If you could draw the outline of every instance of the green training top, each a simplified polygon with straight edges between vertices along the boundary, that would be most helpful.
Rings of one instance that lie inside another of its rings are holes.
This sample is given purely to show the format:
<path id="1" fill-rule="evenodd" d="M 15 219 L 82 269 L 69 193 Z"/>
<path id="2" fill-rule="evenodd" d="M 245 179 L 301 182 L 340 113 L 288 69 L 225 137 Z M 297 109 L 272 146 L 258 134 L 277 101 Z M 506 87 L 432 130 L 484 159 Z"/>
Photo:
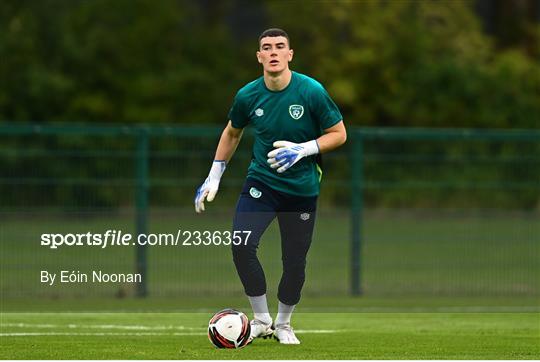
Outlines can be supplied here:
<path id="1" fill-rule="evenodd" d="M 254 128 L 255 138 L 253 149 L 253 158 L 248 170 L 248 176 L 258 180 L 278 191 L 299 196 L 315 196 L 319 194 L 319 176 L 315 156 L 306 157 L 281 174 L 271 168 L 267 162 L 267 153 L 274 149 L 272 145 L 275 141 L 282 140 L 298 143 L 306 142 L 317 138 L 323 134 L 323 130 L 331 127 L 343 119 L 337 107 L 321 84 L 308 76 L 296 72 L 292 72 L 291 80 L 287 87 L 280 91 L 272 91 L 267 88 L 262 76 L 248 84 L 239 90 L 229 113 L 229 118 L 234 128 L 243 128 L 250 125 Z"/>

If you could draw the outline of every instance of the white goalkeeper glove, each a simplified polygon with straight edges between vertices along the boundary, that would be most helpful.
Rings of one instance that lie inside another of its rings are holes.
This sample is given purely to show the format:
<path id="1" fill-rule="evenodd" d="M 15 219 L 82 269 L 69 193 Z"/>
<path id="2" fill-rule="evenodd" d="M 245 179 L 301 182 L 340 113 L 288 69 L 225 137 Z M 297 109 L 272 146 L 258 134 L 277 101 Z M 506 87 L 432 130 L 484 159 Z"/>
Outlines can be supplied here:
<path id="1" fill-rule="evenodd" d="M 214 160 L 208 176 L 202 185 L 197 189 L 194 201 L 195 205 L 195 211 L 199 213 L 205 210 L 204 203 L 205 199 L 209 202 L 213 201 L 218 190 L 219 186 L 220 180 L 225 170 L 226 166 L 226 162 L 222 161 Z"/>
<path id="2" fill-rule="evenodd" d="M 319 153 L 319 147 L 316 140 L 298 144 L 287 141 L 277 141 L 273 143 L 274 150 L 268 153 L 268 158 L 267 162 L 269 163 L 271 168 L 276 169 L 278 173 L 282 173 L 291 167 L 303 158 L 309 156 Z"/>

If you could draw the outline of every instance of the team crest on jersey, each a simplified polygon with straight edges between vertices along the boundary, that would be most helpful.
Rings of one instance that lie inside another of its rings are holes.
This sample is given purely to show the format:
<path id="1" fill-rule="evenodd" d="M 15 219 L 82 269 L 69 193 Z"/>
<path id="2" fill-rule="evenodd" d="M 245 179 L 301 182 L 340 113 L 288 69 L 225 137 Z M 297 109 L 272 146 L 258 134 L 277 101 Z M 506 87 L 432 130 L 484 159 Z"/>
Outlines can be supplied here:
<path id="1" fill-rule="evenodd" d="M 255 111 L 255 115 L 259 117 L 263 116 L 264 114 L 264 110 L 260 108 L 257 108 Z"/>
<path id="2" fill-rule="evenodd" d="M 296 120 L 300 119 L 303 116 L 304 112 L 304 107 L 301 105 L 290 105 L 289 108 L 289 113 L 292 118 Z"/>
<path id="3" fill-rule="evenodd" d="M 251 187 L 249 191 L 249 192 L 252 197 L 257 199 L 261 197 L 262 193 L 261 191 L 254 187 Z"/>

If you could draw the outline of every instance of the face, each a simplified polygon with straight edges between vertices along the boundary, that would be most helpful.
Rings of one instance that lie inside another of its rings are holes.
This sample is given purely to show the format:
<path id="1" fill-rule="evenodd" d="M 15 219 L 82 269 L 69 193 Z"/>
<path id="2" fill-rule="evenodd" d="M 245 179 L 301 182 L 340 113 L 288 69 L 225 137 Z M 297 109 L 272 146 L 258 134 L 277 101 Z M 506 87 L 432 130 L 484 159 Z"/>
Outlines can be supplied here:
<path id="1" fill-rule="evenodd" d="M 287 69 L 288 69 L 288 63 L 292 60 L 293 54 L 293 50 L 289 48 L 287 38 L 280 36 L 275 37 L 265 37 L 260 40 L 260 47 L 258 52 L 257 50 L 257 58 L 259 63 L 263 65 L 264 71 L 268 73 L 279 73 Z"/>

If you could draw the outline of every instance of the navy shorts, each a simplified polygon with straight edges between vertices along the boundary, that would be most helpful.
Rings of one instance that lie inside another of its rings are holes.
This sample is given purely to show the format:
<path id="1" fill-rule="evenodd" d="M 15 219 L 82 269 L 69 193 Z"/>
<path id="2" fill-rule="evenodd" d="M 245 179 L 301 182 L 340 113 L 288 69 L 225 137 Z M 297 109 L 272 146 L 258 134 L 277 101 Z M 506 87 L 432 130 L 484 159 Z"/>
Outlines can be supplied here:
<path id="1" fill-rule="evenodd" d="M 266 281 L 263 269 L 257 257 L 257 250 L 261 237 L 271 222 L 277 217 L 280 229 L 283 271 L 278 290 L 278 297 L 281 302 L 290 305 L 298 304 L 305 277 L 306 256 L 311 244 L 315 220 L 317 203 L 317 196 L 307 197 L 291 195 L 274 190 L 256 179 L 248 178 L 244 185 L 238 201 L 233 222 L 233 236 L 235 231 L 243 238 L 241 243 L 233 244 L 233 257 L 237 271 L 248 296 L 259 296 L 266 293 Z"/>

